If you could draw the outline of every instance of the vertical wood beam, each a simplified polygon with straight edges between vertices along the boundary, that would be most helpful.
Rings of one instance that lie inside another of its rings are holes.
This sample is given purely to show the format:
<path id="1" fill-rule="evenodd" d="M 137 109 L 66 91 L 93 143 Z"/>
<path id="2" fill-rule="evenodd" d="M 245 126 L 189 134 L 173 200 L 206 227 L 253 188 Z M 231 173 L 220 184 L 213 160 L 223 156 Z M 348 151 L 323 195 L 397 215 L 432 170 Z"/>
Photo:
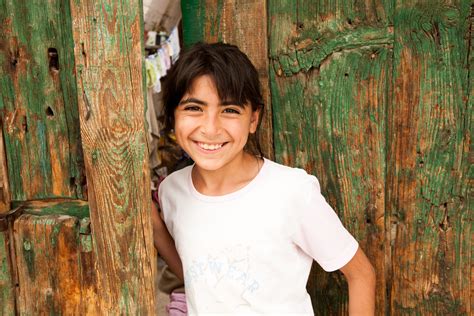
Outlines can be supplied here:
<path id="1" fill-rule="evenodd" d="M 74 71 L 74 58 L 69 3 L 61 0 L 27 1 L 0 0 L 0 87 L 1 91 L 0 106 L 0 114 L 2 121 L 12 200 L 26 200 L 52 198 L 83 198 L 82 187 L 84 178 L 78 122 L 76 81 Z"/>
<path id="2" fill-rule="evenodd" d="M 238 46 L 249 58 L 255 66 L 259 74 L 265 106 L 265 111 L 259 131 L 259 141 L 264 155 L 270 159 L 274 159 L 272 121 L 272 111 L 269 87 L 267 48 L 268 43 L 267 30 L 267 0 L 194 0 L 192 1 L 182 1 L 183 19 L 183 33 L 185 45 L 188 46 L 195 42 L 202 41 L 211 43 L 220 41 Z"/>
<path id="3" fill-rule="evenodd" d="M 11 243 L 9 230 L 11 229 L 10 224 L 6 219 L 0 219 L 0 315 L 15 315 L 16 312 L 15 307 L 15 289 L 13 268 L 14 268 L 10 254 L 10 245 Z"/>
<path id="4" fill-rule="evenodd" d="M 10 240 L 12 233 L 12 222 L 5 216 L 11 210 L 11 196 L 9 188 L 7 165 L 5 150 L 4 145 L 3 129 L 0 126 L 0 315 L 13 315 L 16 313 L 15 290 L 14 266 L 11 254 L 11 246 L 12 240 Z"/>
<path id="5" fill-rule="evenodd" d="M 469 195 L 469 187 L 472 183 L 472 131 L 472 59 L 473 10 L 471 1 L 444 2 L 396 1 L 394 20 L 395 36 L 393 60 L 393 79 L 394 89 L 392 106 L 388 110 L 388 139 L 387 210 L 392 222 L 392 245 L 390 295 L 390 314 L 451 315 L 472 315 L 472 256 L 472 199 Z"/>
<path id="6" fill-rule="evenodd" d="M 144 119 L 144 89 L 142 35 L 142 4 L 140 0 L 122 2 L 102 0 L 90 0 L 82 1 L 70 0 L 71 7 L 76 65 L 81 133 L 88 188 L 93 239 L 97 250 L 98 284 L 101 295 L 101 311 L 113 314 L 154 314 L 154 304 L 155 251 L 153 245 L 150 215 L 150 185 Z"/>
<path id="7" fill-rule="evenodd" d="M 347 1 L 269 1 L 269 34 L 270 82 L 274 120 L 274 135 L 276 160 L 287 165 L 300 167 L 317 176 L 321 183 L 322 191 L 349 231 L 357 238 L 377 271 L 376 314 L 383 315 L 386 310 L 386 277 L 387 221 L 385 215 L 385 132 L 386 106 L 390 99 L 391 61 L 391 46 L 393 42 L 393 32 L 389 22 L 391 12 L 390 3 L 386 1 L 357 5 Z M 345 280 L 339 272 L 327 274 L 315 264 L 309 279 L 308 287 L 316 315 L 343 315 L 348 313 L 347 288 Z"/>
<path id="8" fill-rule="evenodd" d="M 102 314 L 98 302 L 103 295 L 97 289 L 97 285 L 94 256 L 90 232 L 83 231 L 83 226 L 77 217 L 66 215 L 37 215 L 23 214 L 14 222 L 15 232 L 15 246 L 16 260 L 15 264 L 18 271 L 18 314 L 23 315 L 95 315 Z M 50 205 L 49 211 L 63 213 L 65 205 Z M 41 209 L 36 209 L 34 207 L 26 210 L 41 213 Z"/>
<path id="9" fill-rule="evenodd" d="M 4 144 L 3 130 L 0 126 L 0 215 L 5 214 L 10 210 L 11 198 L 8 177 L 7 162 Z"/>

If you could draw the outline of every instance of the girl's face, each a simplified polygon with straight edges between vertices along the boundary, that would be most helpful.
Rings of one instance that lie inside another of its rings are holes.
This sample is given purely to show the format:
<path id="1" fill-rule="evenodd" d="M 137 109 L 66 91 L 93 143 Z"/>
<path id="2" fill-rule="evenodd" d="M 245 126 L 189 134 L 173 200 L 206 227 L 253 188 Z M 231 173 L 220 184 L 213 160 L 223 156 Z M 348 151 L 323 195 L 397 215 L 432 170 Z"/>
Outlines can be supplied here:
<path id="1" fill-rule="evenodd" d="M 258 122 L 259 111 L 252 112 L 250 105 L 240 106 L 231 100 L 221 101 L 212 78 L 205 75 L 195 79 L 190 89 L 183 97 L 174 113 L 175 119 L 175 131 L 178 144 L 194 161 L 197 167 L 210 171 L 214 171 L 232 165 L 236 168 L 244 153 L 243 149 L 247 141 L 249 133 L 255 133 Z"/>

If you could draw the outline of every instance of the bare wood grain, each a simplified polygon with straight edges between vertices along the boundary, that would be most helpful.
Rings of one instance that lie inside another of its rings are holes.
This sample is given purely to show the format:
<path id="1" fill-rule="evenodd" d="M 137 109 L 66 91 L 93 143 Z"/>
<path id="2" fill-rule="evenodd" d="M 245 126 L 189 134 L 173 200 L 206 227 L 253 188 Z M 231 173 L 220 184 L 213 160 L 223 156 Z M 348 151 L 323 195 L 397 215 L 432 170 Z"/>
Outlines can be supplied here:
<path id="1" fill-rule="evenodd" d="M 0 215 L 7 213 L 10 209 L 11 195 L 9 185 L 8 177 L 7 162 L 5 150 L 4 145 L 3 131 L 4 130 L 0 129 Z"/>
<path id="2" fill-rule="evenodd" d="M 0 101 L 0 112 L 8 165 L 10 187 L 12 200 L 21 200 L 47 198 L 83 198 L 82 187 L 83 171 L 78 122 L 76 82 L 74 74 L 74 61 L 69 4 L 60 0 L 36 1 L 22 1 L 0 0 L 0 84 L 2 97 Z"/>
<path id="3" fill-rule="evenodd" d="M 385 214 L 385 108 L 390 99 L 389 89 L 391 78 L 391 46 L 393 39 L 393 32 L 387 20 L 390 13 L 388 3 L 356 5 L 343 1 L 271 1 L 269 5 L 270 81 L 274 120 L 273 127 L 276 159 L 285 164 L 305 169 L 319 178 L 323 194 L 351 233 L 357 238 L 376 270 L 377 277 L 376 314 L 385 314 L 387 300 L 385 294 L 387 274 L 385 253 L 387 249 L 387 224 Z M 344 279 L 340 273 L 327 274 L 315 264 L 307 285 L 316 315 L 343 315 L 348 313 L 347 288 Z"/>
<path id="4" fill-rule="evenodd" d="M 58 215 L 38 216 L 25 214 L 20 216 L 14 223 L 15 239 L 16 266 L 18 270 L 19 293 L 18 298 L 18 313 L 23 315 L 44 314 L 89 315 L 100 313 L 98 301 L 100 297 L 96 284 L 95 260 L 89 234 L 80 234 L 81 230 L 79 220 L 75 217 L 64 215 Z"/>
<path id="5" fill-rule="evenodd" d="M 149 190 L 150 186 L 144 120 L 144 89 L 142 55 L 141 1 L 131 1 L 126 3 L 111 1 L 72 1 L 71 6 L 75 50 L 81 132 L 87 178 L 93 238 L 97 253 L 98 284 L 101 295 L 100 308 L 112 314 L 150 314 L 155 310 L 154 296 L 155 254 L 152 237 Z"/>
<path id="6" fill-rule="evenodd" d="M 473 68 L 470 64 L 472 27 L 472 9 L 469 1 L 427 4 L 421 1 L 405 2 L 398 0 L 394 17 L 395 36 L 394 51 L 394 85 L 393 106 L 388 108 L 388 159 L 389 171 L 387 179 L 388 191 L 387 205 L 392 224 L 392 245 L 390 295 L 390 314 L 454 315 L 472 315 L 472 280 L 467 276 L 472 275 L 472 206 L 468 192 L 470 168 L 469 155 L 471 140 L 469 133 L 472 128 L 472 83 L 469 79 Z"/>
<path id="7" fill-rule="evenodd" d="M 10 252 L 10 245 L 12 241 L 10 239 L 10 233 L 9 229 L 11 225 L 6 219 L 0 219 L 0 315 L 14 315 L 16 310 L 15 305 L 15 283 L 13 271 L 14 267 Z"/>

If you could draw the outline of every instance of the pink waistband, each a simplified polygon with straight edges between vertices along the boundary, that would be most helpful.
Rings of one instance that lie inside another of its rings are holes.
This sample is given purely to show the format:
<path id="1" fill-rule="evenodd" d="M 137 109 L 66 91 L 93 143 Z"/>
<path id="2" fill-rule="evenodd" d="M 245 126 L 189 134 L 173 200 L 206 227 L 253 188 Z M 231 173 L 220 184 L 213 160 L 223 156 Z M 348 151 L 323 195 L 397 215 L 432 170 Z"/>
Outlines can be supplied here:
<path id="1" fill-rule="evenodd" d="M 185 293 L 171 293 L 170 296 L 170 302 L 167 306 L 166 308 L 169 316 L 186 316 L 187 314 L 187 309 Z"/>

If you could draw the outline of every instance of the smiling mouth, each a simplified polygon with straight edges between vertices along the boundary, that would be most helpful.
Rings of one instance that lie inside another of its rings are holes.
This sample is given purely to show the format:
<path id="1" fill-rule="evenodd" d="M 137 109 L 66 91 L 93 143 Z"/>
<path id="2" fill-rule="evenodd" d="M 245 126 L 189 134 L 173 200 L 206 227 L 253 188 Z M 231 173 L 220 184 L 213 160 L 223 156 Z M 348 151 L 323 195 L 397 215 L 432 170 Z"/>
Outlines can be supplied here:
<path id="1" fill-rule="evenodd" d="M 197 145 L 201 148 L 208 151 L 214 151 L 219 149 L 223 147 L 226 143 L 213 144 L 209 144 L 200 142 L 196 142 Z"/>

